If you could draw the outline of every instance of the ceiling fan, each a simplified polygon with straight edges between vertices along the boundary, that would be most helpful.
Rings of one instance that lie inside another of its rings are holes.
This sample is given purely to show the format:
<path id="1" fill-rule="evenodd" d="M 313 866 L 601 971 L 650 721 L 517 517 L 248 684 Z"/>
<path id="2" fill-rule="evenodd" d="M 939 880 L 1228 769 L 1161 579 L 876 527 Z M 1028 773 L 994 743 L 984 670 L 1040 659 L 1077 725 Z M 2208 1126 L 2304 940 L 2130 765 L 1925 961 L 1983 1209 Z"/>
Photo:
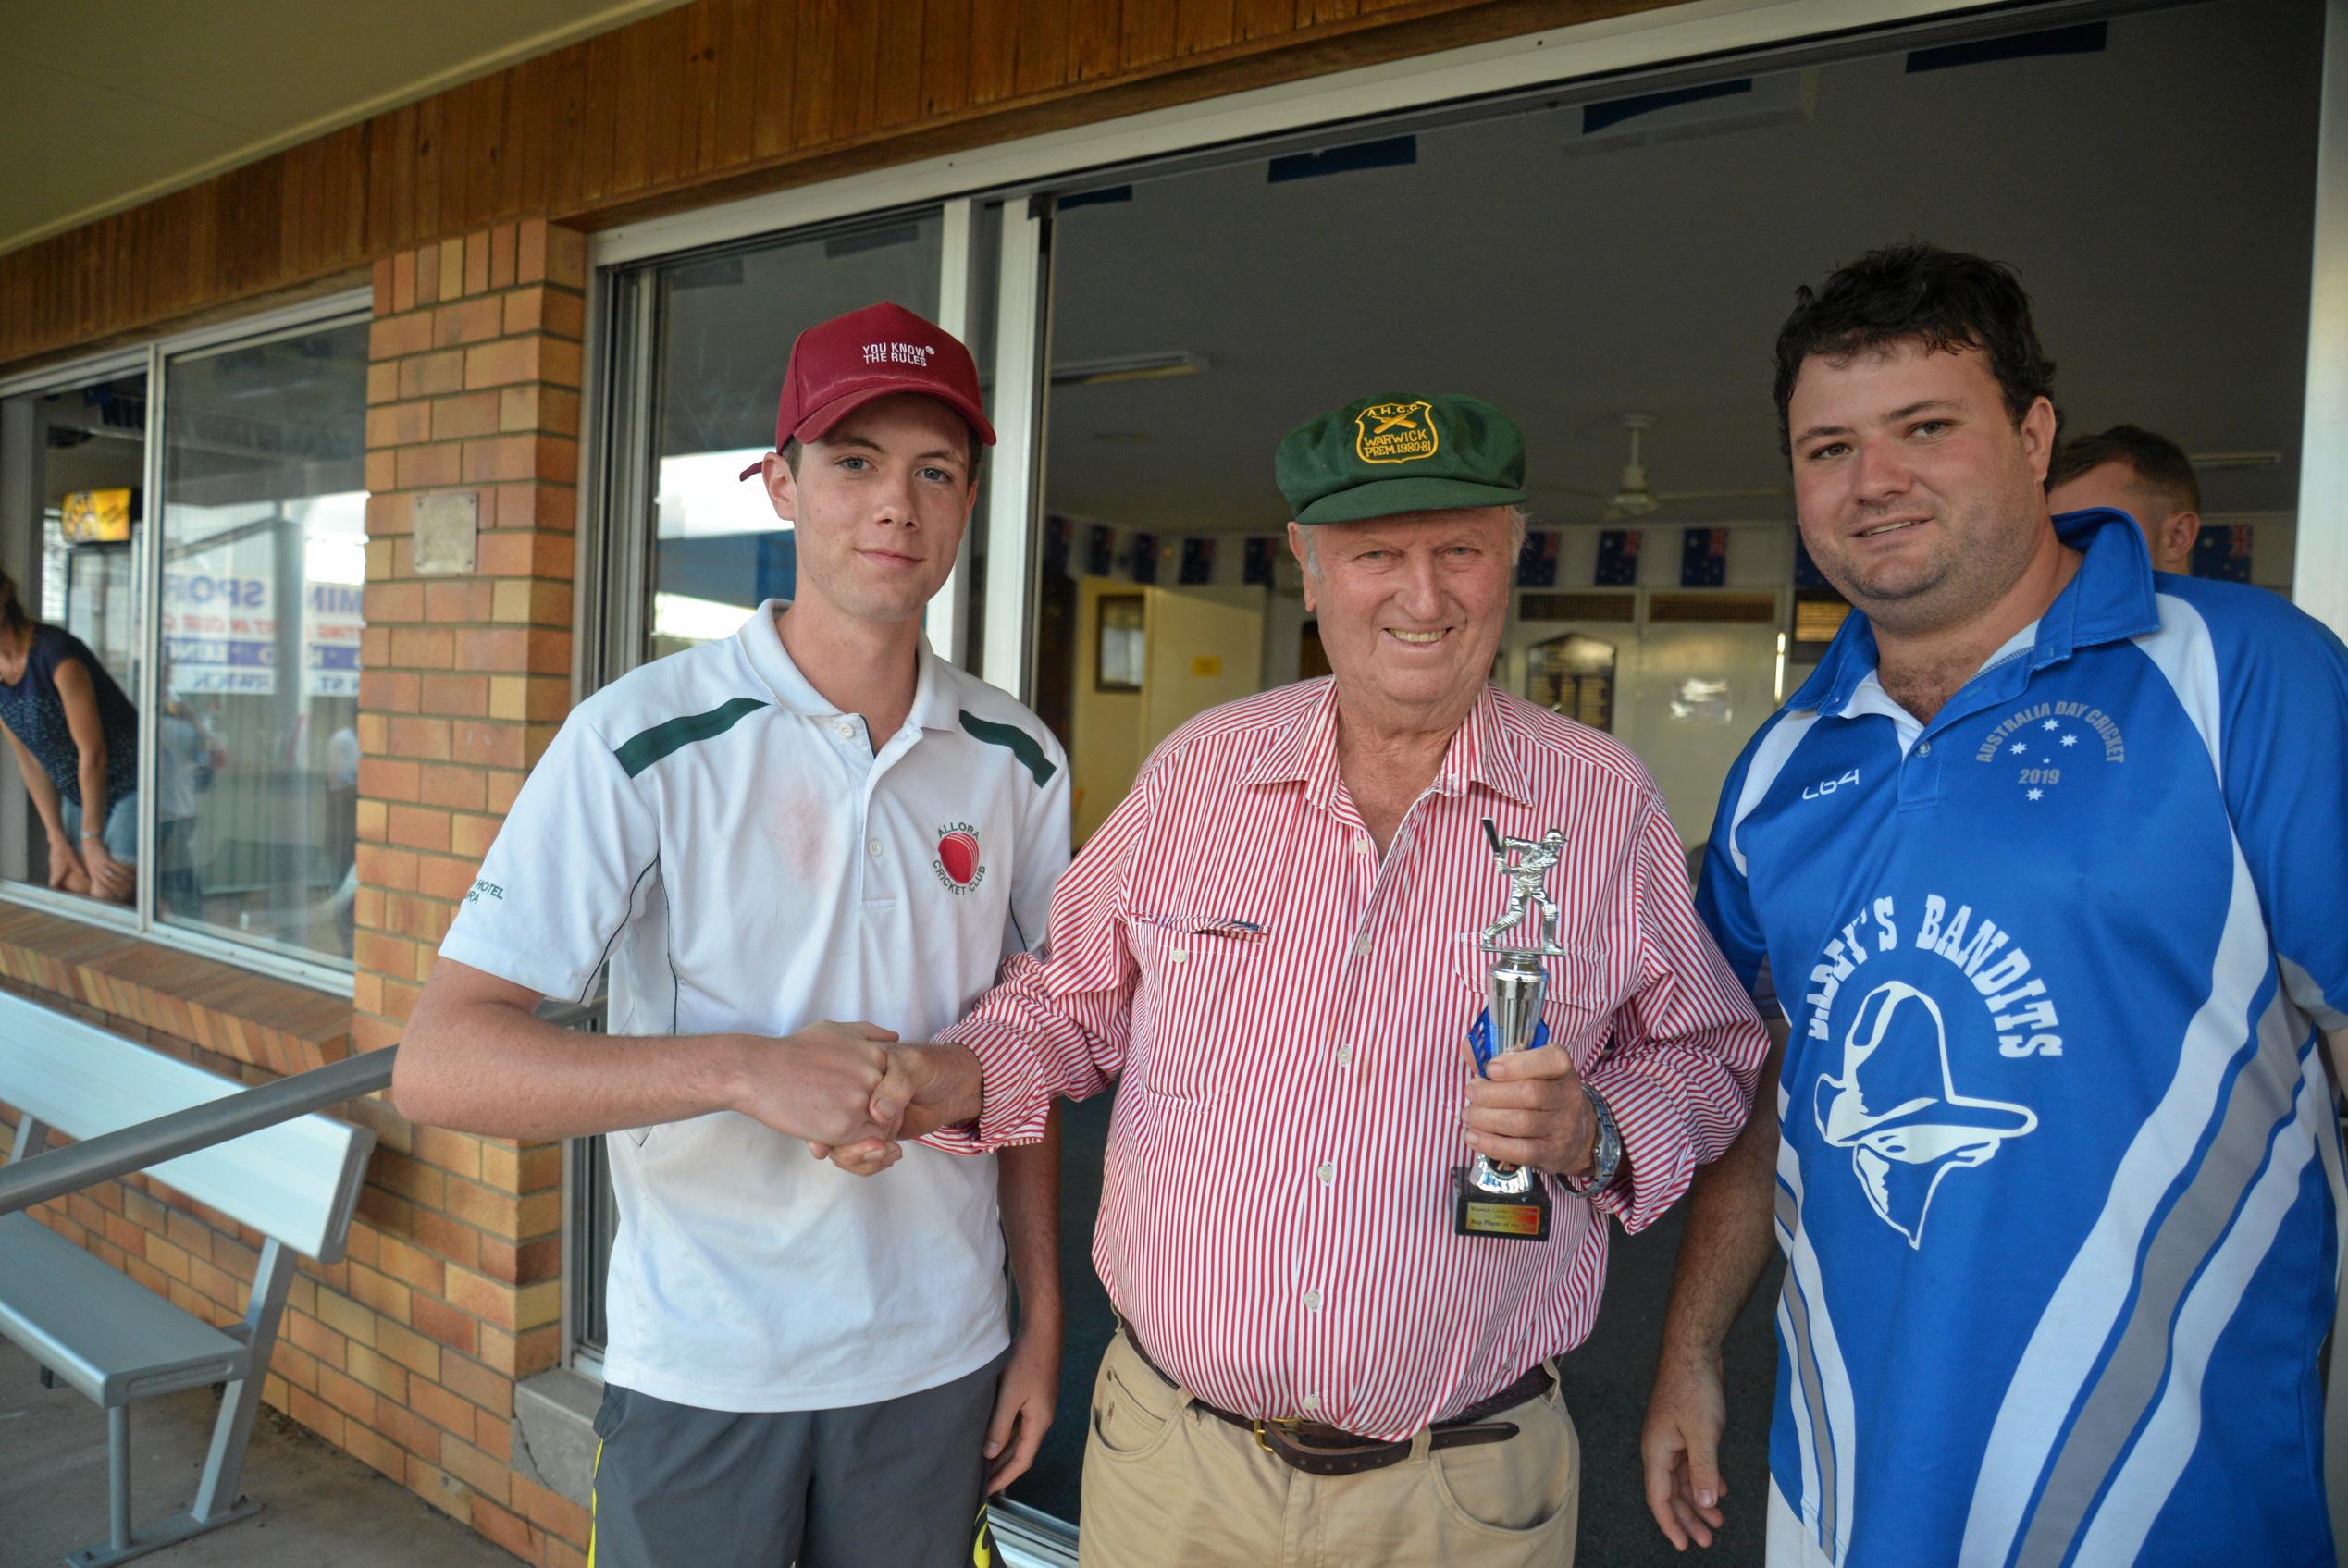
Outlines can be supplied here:
<path id="1" fill-rule="evenodd" d="M 2199 472 L 2263 468 L 2280 465 L 2284 454 L 2279 451 L 2227 451 L 2188 453 L 2188 462 Z"/>
<path id="2" fill-rule="evenodd" d="M 1610 522 L 1645 518 L 1657 512 L 1668 502 L 1742 499 L 1783 499 L 1788 492 L 1785 486 L 1659 492 L 1652 488 L 1641 454 L 1641 435 L 1656 424 L 1656 415 L 1632 411 L 1620 415 L 1620 423 L 1629 433 L 1628 459 L 1619 474 L 1617 488 L 1612 493 L 1568 488 L 1564 493 L 1601 501 L 1605 508 L 1602 520 Z"/>

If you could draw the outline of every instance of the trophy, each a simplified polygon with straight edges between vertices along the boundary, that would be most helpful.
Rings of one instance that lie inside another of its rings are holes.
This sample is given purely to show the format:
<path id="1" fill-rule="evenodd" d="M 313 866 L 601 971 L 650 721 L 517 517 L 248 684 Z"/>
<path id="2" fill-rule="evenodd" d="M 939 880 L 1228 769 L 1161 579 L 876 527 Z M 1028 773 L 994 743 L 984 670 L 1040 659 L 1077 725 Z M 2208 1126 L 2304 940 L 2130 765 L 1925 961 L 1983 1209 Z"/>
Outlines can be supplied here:
<path id="1" fill-rule="evenodd" d="M 1565 835 L 1554 828 L 1537 840 L 1504 839 L 1489 818 L 1482 823 L 1497 868 L 1509 883 L 1508 905 L 1500 918 L 1483 931 L 1477 948 L 1493 956 L 1487 978 L 1487 1008 L 1469 1031 L 1469 1051 L 1479 1074 L 1494 1055 L 1541 1047 L 1548 1036 L 1540 1016 L 1548 980 L 1542 958 L 1567 955 L 1558 942 L 1559 905 L 1545 892 L 1546 876 L 1562 857 Z M 1530 1167 L 1501 1163 L 1478 1154 L 1471 1165 L 1452 1168 L 1455 1231 L 1466 1235 L 1548 1239 L 1552 1203 L 1544 1177 Z M 1504 945 L 1524 922 L 1529 907 L 1536 915 L 1537 945 L 1529 948 Z"/>

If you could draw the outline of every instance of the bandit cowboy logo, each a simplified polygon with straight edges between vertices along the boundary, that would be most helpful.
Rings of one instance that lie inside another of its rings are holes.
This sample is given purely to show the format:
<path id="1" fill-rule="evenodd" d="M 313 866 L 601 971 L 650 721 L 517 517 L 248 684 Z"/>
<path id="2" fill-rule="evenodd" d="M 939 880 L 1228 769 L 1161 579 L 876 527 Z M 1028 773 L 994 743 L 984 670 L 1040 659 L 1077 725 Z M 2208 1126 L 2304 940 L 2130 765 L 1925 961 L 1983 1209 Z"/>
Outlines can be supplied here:
<path id="1" fill-rule="evenodd" d="M 1433 456 L 1440 448 L 1440 437 L 1428 401 L 1373 403 L 1357 415 L 1356 451 L 1362 462 L 1372 463 L 1402 463 Z"/>

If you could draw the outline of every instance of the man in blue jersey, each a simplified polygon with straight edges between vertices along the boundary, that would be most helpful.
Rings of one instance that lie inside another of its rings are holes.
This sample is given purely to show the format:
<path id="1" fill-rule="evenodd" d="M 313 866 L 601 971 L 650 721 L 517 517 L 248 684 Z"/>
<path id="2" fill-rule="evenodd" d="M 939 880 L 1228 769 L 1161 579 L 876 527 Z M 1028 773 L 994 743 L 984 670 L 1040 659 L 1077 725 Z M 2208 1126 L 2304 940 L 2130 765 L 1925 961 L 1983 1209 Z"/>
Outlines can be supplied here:
<path id="1" fill-rule="evenodd" d="M 2348 1027 L 2348 648 L 2320 624 L 2263 590 L 2152 574 L 2142 534 L 2117 511 L 2048 514 L 2042 488 L 2056 433 L 2051 373 L 2014 274 L 1981 259 L 1913 244 L 1870 253 L 1798 299 L 1778 341 L 1776 395 L 1806 548 L 1856 609 L 1811 678 L 1760 730 L 1725 782 L 1698 904 L 1734 968 L 1783 1021 L 1770 1070 L 1779 1117 L 1757 1117 L 1694 1197 L 1643 1443 L 1650 1506 L 1674 1544 L 1709 1544 L 1722 1525 L 1720 1343 L 1776 1241 L 1786 1255 L 1767 1515 L 1772 1564 L 2329 1563 L 2316 1356 L 2333 1318 L 2343 1182 L 2323 1039 Z"/>

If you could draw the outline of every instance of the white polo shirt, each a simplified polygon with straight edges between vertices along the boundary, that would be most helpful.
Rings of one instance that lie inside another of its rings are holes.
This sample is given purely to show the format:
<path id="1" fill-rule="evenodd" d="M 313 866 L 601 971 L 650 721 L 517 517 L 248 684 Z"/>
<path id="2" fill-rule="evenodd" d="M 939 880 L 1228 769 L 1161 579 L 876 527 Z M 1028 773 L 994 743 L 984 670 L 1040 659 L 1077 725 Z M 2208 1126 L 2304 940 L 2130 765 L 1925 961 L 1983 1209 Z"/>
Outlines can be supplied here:
<path id="1" fill-rule="evenodd" d="M 991 984 L 1007 953 L 1041 944 L 1052 887 L 1068 862 L 1069 792 L 1065 753 L 1025 707 L 922 649 L 914 708 L 901 731 L 869 744 L 861 719 L 841 712 L 805 680 L 781 645 L 771 600 L 731 639 L 682 651 L 633 672 L 576 708 L 526 782 L 439 952 L 545 994 L 582 998 L 609 956 L 612 1034 L 786 1033 L 817 1020 L 869 1020 L 917 1041 L 946 1028 Z M 819 1409 L 880 1401 L 944 1384 L 981 1367 L 1008 1343 L 995 1163 L 908 1143 L 901 1163 L 871 1180 L 848 1176 L 752 1119 L 729 1112 L 611 1135 L 607 1141 L 620 1218 L 610 1275 L 607 1379 L 670 1401 L 730 1412 Z"/>

